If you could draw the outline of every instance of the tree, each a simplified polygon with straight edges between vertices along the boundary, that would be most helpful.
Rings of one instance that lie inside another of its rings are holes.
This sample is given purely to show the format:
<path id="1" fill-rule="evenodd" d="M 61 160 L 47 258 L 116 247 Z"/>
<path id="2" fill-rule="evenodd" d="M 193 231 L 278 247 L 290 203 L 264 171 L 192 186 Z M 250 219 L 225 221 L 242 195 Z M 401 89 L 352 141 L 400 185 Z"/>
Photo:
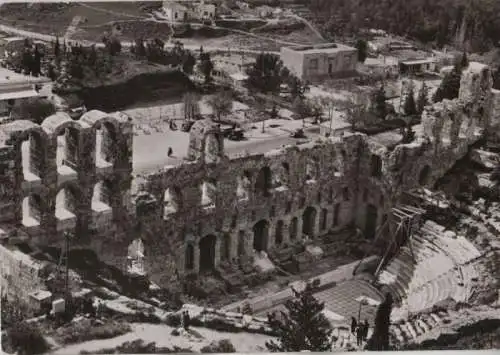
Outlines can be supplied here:
<path id="1" fill-rule="evenodd" d="M 456 65 L 450 73 L 446 74 L 435 93 L 433 97 L 433 101 L 437 103 L 445 99 L 453 99 L 458 97 L 460 88 L 461 74 L 460 67 Z"/>
<path id="2" fill-rule="evenodd" d="M 206 103 L 211 107 L 213 112 L 216 117 L 217 121 L 220 121 L 222 116 L 229 115 L 232 111 L 233 103 L 232 94 L 228 91 L 225 90 L 220 92 L 209 97 Z"/>
<path id="3" fill-rule="evenodd" d="M 61 52 L 59 39 L 57 36 L 56 39 L 54 46 L 54 56 L 57 58 L 59 58 Z"/>
<path id="4" fill-rule="evenodd" d="M 368 45 L 365 39 L 358 39 L 357 43 L 356 44 L 356 48 L 358 51 L 358 61 L 362 63 L 364 63 L 367 57 L 368 53 Z"/>
<path id="5" fill-rule="evenodd" d="M 411 83 L 408 90 L 403 107 L 405 115 L 409 116 L 413 116 L 417 114 L 417 108 L 414 96 L 414 87 L 412 83 Z"/>
<path id="6" fill-rule="evenodd" d="M 369 113 L 367 107 L 367 102 L 361 94 L 354 94 L 349 100 L 348 102 L 344 103 L 344 108 L 346 116 L 346 121 L 351 124 L 351 130 L 354 131 L 356 130 L 357 126 L 364 124 L 367 120 Z"/>
<path id="7" fill-rule="evenodd" d="M 321 123 L 323 115 L 323 107 L 322 103 L 321 98 L 316 98 L 310 102 L 311 110 L 311 114 L 314 118 L 314 124 L 318 124 Z"/>
<path id="8" fill-rule="evenodd" d="M 286 312 L 282 311 L 280 320 L 275 313 L 268 315 L 269 325 L 276 332 L 278 340 L 266 342 L 267 349 L 271 352 L 297 352 L 307 350 L 315 352 L 331 351 L 331 339 L 332 329 L 331 325 L 322 312 L 324 309 L 324 304 L 317 301 L 314 295 L 320 285 L 317 279 L 315 282 L 308 282 L 302 291 L 293 290 L 296 299 L 287 301 L 285 305 Z"/>
<path id="9" fill-rule="evenodd" d="M 282 62 L 277 55 L 267 53 L 263 53 L 258 55 L 254 64 L 247 72 L 248 78 L 246 82 L 247 85 L 250 90 L 266 94 L 269 93 L 278 93 L 283 80 L 284 71 L 284 67 Z"/>
<path id="10" fill-rule="evenodd" d="M 146 48 L 144 44 L 144 40 L 142 39 L 137 39 L 135 40 L 134 53 L 135 55 L 140 58 L 146 57 Z"/>
<path id="11" fill-rule="evenodd" d="M 43 98 L 31 98 L 24 100 L 20 100 L 15 103 L 11 113 L 12 118 L 19 120 L 20 119 L 30 120 L 38 124 L 41 124 L 45 118 L 52 115 L 56 113 L 56 109 L 54 104 L 48 100 Z"/>
<path id="12" fill-rule="evenodd" d="M 304 98 L 305 93 L 309 90 L 309 88 L 308 84 L 303 82 L 298 78 L 294 75 L 290 74 L 286 74 L 286 80 L 290 90 L 290 93 L 293 99 L 298 98 L 296 97 Z"/>
<path id="13" fill-rule="evenodd" d="M 460 66 L 462 70 L 467 68 L 469 64 L 469 59 L 468 61 L 467 53 L 464 51 L 461 58 L 460 65 Z"/>
<path id="14" fill-rule="evenodd" d="M 196 59 L 192 54 L 192 53 L 188 51 L 186 55 L 183 57 L 185 57 L 183 61 L 183 72 L 187 74 L 191 74 L 193 73 L 193 69 L 196 63 Z"/>
<path id="15" fill-rule="evenodd" d="M 193 92 L 189 92 L 184 95 L 183 99 L 184 109 L 184 116 L 186 120 L 195 120 L 196 118 L 200 113 L 199 100 L 200 102 L 200 96 Z"/>
<path id="16" fill-rule="evenodd" d="M 390 317 L 393 303 L 393 299 L 390 293 L 385 294 L 385 299 L 379 306 L 376 313 L 374 331 L 371 337 L 367 343 L 365 349 L 375 351 L 385 351 L 389 350 L 389 337 Z"/>
<path id="17" fill-rule="evenodd" d="M 7 341 L 12 348 L 19 354 L 24 355 L 41 354 L 47 352 L 50 347 L 39 328 L 32 324 L 24 322 L 19 322 L 7 331 Z"/>
<path id="18" fill-rule="evenodd" d="M 426 105 L 427 106 L 429 102 L 428 101 L 428 88 L 425 82 L 423 82 L 418 94 L 416 106 L 417 110 L 417 112 L 420 116 L 423 112 Z"/>
<path id="19" fill-rule="evenodd" d="M 214 68 L 214 66 L 211 60 L 210 54 L 208 52 L 204 52 L 200 54 L 200 56 L 199 71 L 204 75 L 205 79 L 205 83 L 209 83 L 211 80 L 211 75 L 212 71 Z"/>
<path id="20" fill-rule="evenodd" d="M 308 101 L 307 102 L 304 98 L 298 97 L 297 96 L 293 103 L 293 110 L 296 115 L 302 120 L 303 127 L 305 127 L 305 118 L 306 118 L 312 115 L 312 110 L 310 105 Z"/>
<path id="21" fill-rule="evenodd" d="M 104 36 L 102 40 L 102 41 L 105 45 L 106 49 L 108 50 L 109 54 L 113 56 L 119 53 L 120 53 L 122 48 L 121 43 L 117 37 L 113 36 L 110 37 Z"/>

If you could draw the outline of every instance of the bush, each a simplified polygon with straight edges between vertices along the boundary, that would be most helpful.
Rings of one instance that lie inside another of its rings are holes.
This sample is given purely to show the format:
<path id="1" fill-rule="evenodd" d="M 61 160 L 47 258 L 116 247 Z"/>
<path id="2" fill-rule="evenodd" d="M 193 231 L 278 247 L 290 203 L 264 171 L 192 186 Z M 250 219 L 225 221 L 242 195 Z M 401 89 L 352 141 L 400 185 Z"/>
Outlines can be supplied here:
<path id="1" fill-rule="evenodd" d="M 210 345 L 203 347 L 200 349 L 201 353 L 232 353 L 236 352 L 236 350 L 230 340 L 226 339 L 223 339 L 218 342 L 212 342 Z"/>
<path id="2" fill-rule="evenodd" d="M 111 321 L 104 323 L 100 323 L 86 319 L 85 319 L 77 323 L 73 323 L 66 327 L 59 328 L 57 331 L 57 336 L 59 341 L 64 344 L 69 344 L 78 343 L 90 340 L 107 339 L 122 335 L 132 330 L 129 325 L 121 322 Z"/>
<path id="3" fill-rule="evenodd" d="M 9 347 L 20 354 L 28 355 L 31 354 L 41 354 L 48 351 L 50 348 L 39 328 L 33 324 L 24 322 L 15 324 L 12 328 L 8 330 L 6 340 L 7 344 L 3 343 Z"/>
<path id="4" fill-rule="evenodd" d="M 140 339 L 130 342 L 126 342 L 114 348 L 106 348 L 91 352 L 85 351 L 81 351 L 80 354 L 110 354 L 114 353 L 137 354 L 154 354 L 177 353 L 192 353 L 193 351 L 188 348 L 180 348 L 176 346 L 172 349 L 165 347 L 157 347 L 155 342 L 147 343 Z"/>
<path id="5" fill-rule="evenodd" d="M 181 324 L 181 315 L 177 313 L 171 313 L 173 314 L 169 314 L 166 319 L 166 324 L 172 327 L 178 328 Z"/>

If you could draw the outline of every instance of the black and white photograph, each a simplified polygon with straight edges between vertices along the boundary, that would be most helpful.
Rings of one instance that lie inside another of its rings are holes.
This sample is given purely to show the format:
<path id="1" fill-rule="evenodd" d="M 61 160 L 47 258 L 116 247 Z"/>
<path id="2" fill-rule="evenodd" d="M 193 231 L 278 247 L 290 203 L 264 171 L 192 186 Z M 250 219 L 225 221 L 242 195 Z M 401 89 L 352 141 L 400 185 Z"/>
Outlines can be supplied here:
<path id="1" fill-rule="evenodd" d="M 0 1 L 0 172 L 1 352 L 10 355 L 323 352 L 479 350 L 500 349 L 500 0 L 202 0 L 128 1 Z"/>

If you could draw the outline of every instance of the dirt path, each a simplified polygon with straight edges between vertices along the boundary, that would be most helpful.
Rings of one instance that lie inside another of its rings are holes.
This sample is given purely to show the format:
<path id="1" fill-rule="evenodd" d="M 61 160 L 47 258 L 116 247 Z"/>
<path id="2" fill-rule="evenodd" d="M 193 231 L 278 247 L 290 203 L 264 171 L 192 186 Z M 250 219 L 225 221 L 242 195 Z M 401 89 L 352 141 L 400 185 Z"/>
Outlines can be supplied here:
<path id="1" fill-rule="evenodd" d="M 126 342 L 141 339 L 145 342 L 155 342 L 157 346 L 173 348 L 175 346 L 183 348 L 190 348 L 195 351 L 199 352 L 201 348 L 209 344 L 213 341 L 225 339 L 229 339 L 236 349 L 237 352 L 262 352 L 265 348 L 265 342 L 272 337 L 258 334 L 240 333 L 230 333 L 220 332 L 204 328 L 193 328 L 201 335 L 201 339 L 193 336 L 174 336 L 170 334 L 174 328 L 164 325 L 139 323 L 132 325 L 132 332 L 111 339 L 101 340 L 94 340 L 63 347 L 53 352 L 54 355 L 78 354 L 83 350 L 91 352 L 106 348 L 112 348 L 120 345 Z"/>

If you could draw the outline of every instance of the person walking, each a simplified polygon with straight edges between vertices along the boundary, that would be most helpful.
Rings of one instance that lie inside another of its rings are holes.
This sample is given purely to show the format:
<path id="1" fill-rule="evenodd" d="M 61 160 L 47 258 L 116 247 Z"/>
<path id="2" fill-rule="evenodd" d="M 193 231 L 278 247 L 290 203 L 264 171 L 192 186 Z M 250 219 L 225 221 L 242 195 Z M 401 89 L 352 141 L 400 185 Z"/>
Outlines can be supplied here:
<path id="1" fill-rule="evenodd" d="M 355 317 L 353 317 L 355 316 L 351 317 L 351 333 L 354 334 L 355 334 L 357 325 L 357 321 Z"/>
<path id="2" fill-rule="evenodd" d="M 368 321 L 365 319 L 363 326 L 363 341 L 366 342 L 368 337 L 369 325 Z"/>
<path id="3" fill-rule="evenodd" d="M 170 146 L 168 149 L 167 155 L 168 153 L 168 157 L 171 157 L 173 154 L 173 150 Z"/>
<path id="4" fill-rule="evenodd" d="M 357 346 L 360 347 L 361 347 L 363 342 L 363 327 L 361 323 L 359 324 L 358 325 L 356 330 Z"/>

